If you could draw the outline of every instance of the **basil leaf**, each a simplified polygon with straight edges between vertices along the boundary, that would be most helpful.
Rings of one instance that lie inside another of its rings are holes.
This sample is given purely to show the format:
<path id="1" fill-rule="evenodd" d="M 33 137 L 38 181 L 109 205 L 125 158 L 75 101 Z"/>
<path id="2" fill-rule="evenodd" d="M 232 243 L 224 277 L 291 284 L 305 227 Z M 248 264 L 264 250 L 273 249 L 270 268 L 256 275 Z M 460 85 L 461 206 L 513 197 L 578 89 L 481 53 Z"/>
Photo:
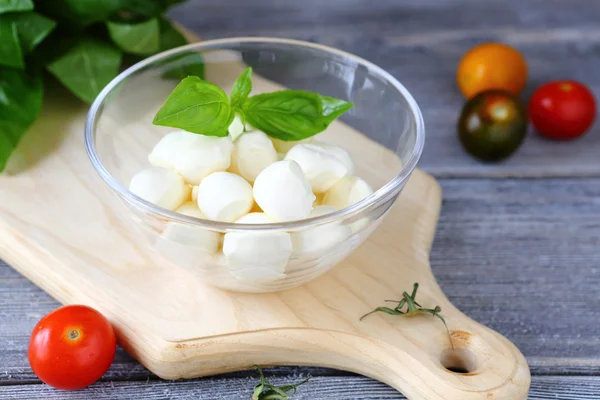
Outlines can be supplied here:
<path id="1" fill-rule="evenodd" d="M 40 73 L 33 74 L 11 68 L 0 68 L 0 172 L 5 168 L 6 162 L 21 138 L 36 119 L 41 108 L 43 89 Z"/>
<path id="2" fill-rule="evenodd" d="M 323 116 L 331 118 L 334 120 L 338 118 L 353 107 L 353 104 L 340 99 L 320 95 L 320 97 L 323 108 L 322 112 Z"/>
<path id="3" fill-rule="evenodd" d="M 251 76 L 252 72 L 252 68 L 248 66 L 244 71 L 237 79 L 234 84 L 232 88 L 231 95 L 231 106 L 235 108 L 241 107 L 248 97 L 252 89 L 252 80 Z"/>
<path id="4" fill-rule="evenodd" d="M 22 49 L 26 53 L 31 51 L 51 33 L 56 26 L 56 22 L 52 20 L 34 12 L 27 12 L 25 13 L 19 13 L 11 15 L 16 23 L 18 35 Z"/>
<path id="5" fill-rule="evenodd" d="M 0 65 L 19 68 L 22 69 L 24 66 L 23 56 L 18 36 L 17 26 L 8 15 L 0 15 Z"/>
<path id="6" fill-rule="evenodd" d="M 183 129 L 190 132 L 212 136 L 227 136 L 229 126 L 234 118 L 234 113 L 230 106 L 226 93 L 219 87 L 196 76 L 191 76 L 182 80 L 168 97 L 165 103 L 158 112 L 153 121 L 154 125 L 166 126 Z"/>
<path id="7" fill-rule="evenodd" d="M 196 52 L 190 51 L 171 58 L 165 63 L 169 68 L 163 75 L 164 78 L 171 79 L 183 79 L 189 76 L 197 76 L 204 79 L 204 61 L 202 55 Z M 188 43 L 184 36 L 167 20 L 161 18 L 160 25 L 161 34 L 160 43 L 161 51 L 165 51 L 177 47 L 182 46 Z"/>
<path id="8" fill-rule="evenodd" d="M 132 24 L 127 24 L 111 22 L 107 22 L 108 30 L 112 40 L 122 49 L 129 53 L 144 55 L 149 55 L 158 52 L 160 43 L 159 28 L 158 19 L 154 18 L 145 22 Z"/>
<path id="9" fill-rule="evenodd" d="M 56 19 L 68 22 L 72 25 L 70 28 L 82 28 L 93 23 L 107 20 L 109 17 L 117 12 L 121 6 L 121 0 L 43 0 L 36 3 L 36 10 Z"/>
<path id="10" fill-rule="evenodd" d="M 48 65 L 47 69 L 72 92 L 83 101 L 91 103 L 100 92 L 118 73 L 122 55 L 121 51 L 110 43 L 90 38 L 82 38 L 65 53 Z"/>
<path id="11" fill-rule="evenodd" d="M 0 0 L 0 13 L 13 12 L 26 11 L 31 11 L 34 7 L 32 0 Z"/>
<path id="12" fill-rule="evenodd" d="M 138 18 L 142 18 L 146 19 L 156 17 L 163 13 L 166 10 L 167 6 L 164 0 L 122 0 L 122 9 L 132 14 Z"/>
<path id="13" fill-rule="evenodd" d="M 160 24 L 160 51 L 164 51 L 173 48 L 181 46 L 186 45 L 188 42 L 182 34 L 175 28 L 173 26 L 171 22 L 161 17 L 159 24 Z"/>
<path id="14" fill-rule="evenodd" d="M 310 92 L 295 90 L 285 90 L 262 94 L 250 97 L 243 106 L 243 112 L 249 124 L 272 137 L 286 141 L 298 141 L 312 136 L 325 130 L 331 122 L 353 106 L 353 105 L 342 100 L 324 96 Z"/>

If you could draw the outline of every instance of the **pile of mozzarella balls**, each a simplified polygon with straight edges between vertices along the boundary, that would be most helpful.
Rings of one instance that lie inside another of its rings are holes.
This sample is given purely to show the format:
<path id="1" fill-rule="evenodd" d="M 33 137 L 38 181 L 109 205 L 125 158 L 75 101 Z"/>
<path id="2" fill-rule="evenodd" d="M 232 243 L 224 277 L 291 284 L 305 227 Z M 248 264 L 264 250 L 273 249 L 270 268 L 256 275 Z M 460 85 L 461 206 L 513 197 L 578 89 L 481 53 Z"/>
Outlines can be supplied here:
<path id="1" fill-rule="evenodd" d="M 324 215 L 347 207 L 361 200 L 373 192 L 370 186 L 362 179 L 353 175 L 354 169 L 352 159 L 344 149 L 312 139 L 299 142 L 286 142 L 272 139 L 260 130 L 234 133 L 233 124 L 228 137 L 205 136 L 180 130 L 166 135 L 156 144 L 148 158 L 152 167 L 137 173 L 131 180 L 129 189 L 139 197 L 158 206 L 189 216 L 203 219 L 244 224 L 265 224 L 300 220 Z M 185 243 L 213 254 L 222 251 L 230 274 L 236 278 L 266 282 L 285 278 L 285 269 L 291 257 L 315 254 L 347 239 L 351 233 L 349 227 L 337 226 L 318 226 L 312 229 L 292 233 L 282 232 L 240 231 L 223 234 L 201 228 L 187 227 Z M 181 232 L 164 232 L 172 238 L 181 236 Z"/>

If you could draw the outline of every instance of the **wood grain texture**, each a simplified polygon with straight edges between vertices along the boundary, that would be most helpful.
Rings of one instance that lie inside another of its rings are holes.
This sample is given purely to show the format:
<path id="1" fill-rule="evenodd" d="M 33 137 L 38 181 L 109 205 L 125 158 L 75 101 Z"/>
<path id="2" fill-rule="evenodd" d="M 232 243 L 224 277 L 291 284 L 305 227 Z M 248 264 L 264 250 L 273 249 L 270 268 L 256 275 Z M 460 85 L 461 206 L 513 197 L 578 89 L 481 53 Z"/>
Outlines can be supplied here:
<path id="1" fill-rule="evenodd" d="M 368 226 L 354 231 L 343 243 L 330 247 L 326 255 L 318 255 L 315 267 L 286 268 L 287 278 L 263 287 L 269 291 L 304 285 L 292 290 L 255 296 L 218 290 L 191 276 L 204 268 L 220 276 L 220 286 L 246 291 L 255 286 L 232 278 L 227 269 L 205 264 L 207 256 L 181 269 L 159 257 L 157 238 L 170 247 L 178 243 L 164 239 L 163 228 L 154 234 L 152 247 L 141 231 L 131 229 L 125 210 L 108 191 L 99 192 L 94 169 L 82 163 L 85 153 L 80 138 L 84 114 L 69 104 L 55 103 L 49 105 L 21 143 L 0 181 L 0 187 L 7 195 L 0 209 L 0 254 L 20 272 L 64 304 L 87 304 L 101 311 L 113 323 L 119 344 L 151 371 L 166 379 L 188 378 L 238 370 L 251 365 L 318 365 L 356 372 L 385 382 L 410 398 L 428 400 L 476 400 L 483 394 L 502 400 L 525 399 L 531 376 L 526 361 L 516 347 L 502 336 L 469 319 L 449 303 L 434 280 L 428 261 L 442 195 L 434 178 L 418 170 L 414 171 L 398 202 L 390 208 L 398 193 L 387 196 L 371 215 L 359 214 L 355 224 L 368 222 Z M 114 162 L 122 182 L 146 164 L 146 156 L 162 132 L 148 122 L 174 84 L 159 78 L 164 71 L 135 75 L 103 109 L 102 118 L 94 122 L 97 147 L 109 149 L 108 155 L 99 154 L 109 172 Z M 396 154 L 337 120 L 321 136 L 323 141 L 343 144 L 350 154 L 361 153 L 356 160 L 356 173 L 378 190 L 402 164 Z M 374 315 L 361 323 L 360 316 L 390 298 L 400 298 L 413 282 L 420 283 L 419 303 L 442 305 L 451 339 L 423 314 L 397 325 L 397 317 Z M 236 53 L 221 51 L 205 55 L 206 78 L 226 90 L 245 67 Z M 41 146 L 38 138 L 60 121 L 61 141 Z M 278 86 L 255 73 L 252 86 L 255 93 L 279 90 Z M 342 259 L 379 226 L 375 233 L 339 267 L 314 280 L 332 265 L 327 258 Z M 32 186 L 39 190 L 33 202 L 23 203 Z M 128 211 L 144 222 L 144 213 L 133 208 Z M 120 127 L 127 134 L 106 137 Z M 466 370 L 464 374 L 452 373 L 452 367 Z"/>
<path id="2" fill-rule="evenodd" d="M 454 68 L 463 52 L 472 45 L 485 40 L 505 40 L 523 50 L 534 69 L 527 92 L 545 80 L 572 76 L 590 85 L 598 96 L 600 87 L 598 34 L 599 7 L 590 0 L 430 0 L 410 1 L 380 0 L 373 2 L 350 0 L 290 2 L 286 0 L 191 0 L 171 13 L 178 20 L 206 38 L 252 35 L 287 37 L 309 40 L 338 47 L 364 57 L 389 70 L 406 85 L 419 102 L 425 116 L 428 139 L 421 166 L 440 177 L 569 177 L 598 176 L 598 124 L 584 140 L 558 145 L 531 135 L 517 156 L 501 165 L 482 165 L 466 157 L 455 141 L 454 122 L 463 101 L 454 87 Z M 593 179 L 551 180 L 441 180 L 446 198 L 432 254 L 432 267 L 448 298 L 471 317 L 507 335 L 526 355 L 534 374 L 600 374 L 600 348 L 597 344 L 598 298 L 598 257 L 595 251 L 600 232 L 595 220 L 599 182 Z M 0 384 L 36 382 L 25 357 L 29 332 L 39 318 L 59 304 L 0 261 Z M 210 386 L 212 391 L 199 393 L 194 382 L 103 383 L 95 387 L 94 395 L 117 399 L 214 398 L 245 398 L 229 391 L 240 383 L 225 378 Z M 529 399 L 599 399 L 597 378 L 534 376 Z M 328 392 L 348 386 L 347 399 L 365 399 L 365 389 L 379 387 L 373 398 L 400 398 L 393 390 L 366 378 L 358 379 L 365 384 L 329 377 Z M 87 391 L 67 394 L 37 385 L 0 387 L 0 398 L 88 398 Z M 153 375 L 121 350 L 106 378 L 113 380 L 145 380 Z M 275 374 L 292 374 L 307 368 L 274 368 Z M 339 371 L 311 368 L 313 374 L 340 375 Z M 484 218 L 487 222 L 479 226 L 476 218 Z M 548 200 L 539 212 L 542 197 Z M 588 217 L 579 215 L 582 206 Z M 570 295 L 557 298 L 561 291 Z"/>
<path id="3" fill-rule="evenodd" d="M 584 139 L 568 143 L 557 143 L 544 140 L 532 132 L 521 149 L 514 157 L 499 165 L 479 163 L 464 153 L 456 138 L 455 125 L 463 100 L 455 85 L 455 69 L 462 55 L 475 44 L 492 40 L 500 40 L 516 46 L 526 57 L 529 63 L 530 77 L 524 99 L 540 84 L 548 80 L 570 78 L 584 81 L 600 98 L 600 53 L 598 45 L 600 37 L 600 9 L 595 0 L 485 0 L 426 0 L 412 1 L 380 0 L 373 2 L 358 0 L 340 0 L 332 1 L 308 0 L 300 3 L 283 0 L 205 0 L 189 2 L 173 10 L 172 17 L 204 38 L 215 38 L 239 36 L 274 36 L 309 40 L 350 51 L 388 70 L 408 88 L 417 100 L 424 115 L 427 134 L 427 144 L 420 166 L 438 177 L 470 177 L 475 176 L 500 177 L 515 176 L 519 177 L 600 176 L 600 163 L 596 162 L 600 149 L 600 124 L 596 124 Z"/>
<path id="4" fill-rule="evenodd" d="M 52 178 L 41 164 L 24 175 L 5 176 L 0 183 L 11 195 L 2 207 L 2 254 L 14 267 L 63 303 L 83 303 L 97 308 L 113 323 L 122 346 L 148 368 L 163 378 L 185 378 L 237 370 L 253 364 L 319 365 L 359 372 L 387 383 L 414 399 L 477 399 L 481 391 L 508 400 L 524 398 L 529 386 L 529 372 L 522 356 L 509 341 L 464 316 L 447 301 L 439 290 L 429 270 L 428 257 L 439 209 L 440 193 L 434 179 L 419 171 L 415 172 L 400 199 L 371 238 L 345 262 L 346 269 L 337 269 L 299 288 L 275 294 L 255 296 L 224 292 L 210 288 L 191 278 L 188 272 L 160 260 L 110 211 L 115 206 L 108 194 L 99 195 L 92 201 L 86 185 L 71 188 L 72 198 L 87 198 L 93 208 L 104 207 L 104 215 L 71 208 L 62 203 L 42 215 L 17 203 L 28 183 L 40 184 Z M 424 304 L 441 304 L 451 331 L 455 347 L 474 360 L 467 375 L 456 375 L 444 369 L 443 355 L 451 351 L 449 340 L 440 324 L 432 324 L 430 318 L 414 318 L 401 324 L 389 316 L 376 315 L 361 323 L 357 319 L 386 298 L 399 298 L 404 288 L 390 281 L 406 284 L 421 282 L 420 301 Z M 43 162 L 55 164 L 53 171 L 66 181 L 70 170 L 57 167 L 77 161 L 84 149 L 75 142 L 78 125 L 76 121 L 64 140 Z M 55 231 L 76 232 L 68 226 L 73 221 L 84 225 L 94 241 L 75 249 L 76 237 L 67 239 L 51 234 L 49 223 L 63 223 Z M 81 167 L 77 177 L 91 176 L 91 168 Z M 119 243 L 107 259 L 104 252 L 112 243 Z M 369 153 L 369 142 L 361 139 L 365 158 Z M 25 160 L 30 157 L 25 143 L 20 149 Z M 38 199 L 47 204 L 52 203 L 46 194 Z M 344 135 L 348 141 L 359 140 L 348 132 Z M 374 265 L 374 254 L 380 254 Z"/>
<path id="5" fill-rule="evenodd" d="M 228 377 L 200 379 L 177 382 L 160 381 L 106 382 L 99 382 L 84 391 L 66 392 L 55 390 L 45 385 L 35 384 L 30 385 L 0 386 L 0 397 L 4 400 L 21 399 L 78 400 L 247 400 L 251 397 L 253 386 L 257 381 L 255 373 L 253 377 L 235 378 Z M 298 389 L 297 394 L 293 396 L 293 400 L 313 400 L 317 399 L 342 400 L 401 400 L 406 398 L 388 386 L 368 378 L 355 376 L 333 376 L 331 377 L 314 377 L 306 384 Z M 597 400 L 600 392 L 600 377 L 573 377 L 539 376 L 533 378 L 528 400 Z M 295 382 L 307 376 L 304 372 L 303 374 L 271 378 L 274 383 L 285 384 Z"/>
<path id="6" fill-rule="evenodd" d="M 507 180 L 452 180 L 441 180 L 444 196 L 440 220 L 431 255 L 432 268 L 450 301 L 472 318 L 494 328 L 514 342 L 525 354 L 534 374 L 600 374 L 600 348 L 596 342 L 600 305 L 597 293 L 600 272 L 594 267 L 598 259 L 596 250 L 600 236 L 600 225 L 592 219 L 600 197 L 600 179 Z M 0 269 L 0 341 L 4 354 L 0 378 L 4 380 L 35 380 L 28 366 L 25 355 L 29 332 L 40 317 L 55 308 L 58 304 L 16 272 L 5 266 Z M 109 373 L 108 379 L 144 379 L 151 374 L 121 352 Z M 556 296 L 567 292 L 568 296 Z"/>

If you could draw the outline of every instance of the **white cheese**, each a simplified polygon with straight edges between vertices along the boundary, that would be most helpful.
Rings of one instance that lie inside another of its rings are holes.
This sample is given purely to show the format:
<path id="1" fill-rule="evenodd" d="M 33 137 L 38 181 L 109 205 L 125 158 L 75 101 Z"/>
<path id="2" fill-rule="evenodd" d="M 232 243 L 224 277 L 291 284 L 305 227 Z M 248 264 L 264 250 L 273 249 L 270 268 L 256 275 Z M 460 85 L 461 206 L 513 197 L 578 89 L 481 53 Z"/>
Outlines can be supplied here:
<path id="1" fill-rule="evenodd" d="M 277 152 L 285 154 L 286 153 L 297 144 L 305 143 L 309 143 L 313 141 L 313 137 L 298 141 L 284 141 L 279 139 L 273 138 L 272 139 L 273 144 Z"/>
<path id="2" fill-rule="evenodd" d="M 363 180 L 361 178 L 348 176 L 342 179 L 333 186 L 324 196 L 321 203 L 323 205 L 330 205 L 338 209 L 342 209 L 350 206 L 358 202 L 373 193 L 373 189 Z"/>
<path id="3" fill-rule="evenodd" d="M 337 223 L 328 223 L 330 224 L 317 226 L 316 227 L 292 233 L 292 241 L 294 252 L 297 256 L 312 255 L 330 249 L 346 240 L 350 236 L 351 232 L 350 227 Z M 314 208 L 310 214 L 309 218 L 325 215 L 336 211 L 336 207 L 320 205 Z"/>
<path id="4" fill-rule="evenodd" d="M 312 208 L 315 197 L 305 176 L 297 162 L 284 160 L 273 163 L 263 170 L 258 176 L 255 181 L 253 190 L 254 198 L 262 210 L 272 218 L 278 221 L 290 221 L 303 219 L 308 216 Z"/>
<path id="5" fill-rule="evenodd" d="M 170 210 L 174 210 L 186 200 L 189 194 L 189 187 L 181 176 L 171 170 L 161 167 L 153 167 L 144 170 L 136 174 L 130 181 L 129 190 L 136 195 L 149 202 L 159 206 Z"/>
<path id="6" fill-rule="evenodd" d="M 354 172 L 354 165 L 351 157 L 349 153 L 344 149 L 338 146 L 318 141 L 314 141 L 310 143 L 320 147 L 330 152 L 346 167 L 347 171 L 347 175 L 352 175 Z"/>
<path id="7" fill-rule="evenodd" d="M 290 234 L 285 232 L 230 232 L 224 235 L 223 250 L 231 275 L 239 279 L 261 282 L 267 282 L 285 278 L 285 269 L 292 251 L 292 244 Z M 261 224 L 276 222 L 265 213 L 250 213 L 237 220 L 236 223 L 243 224 Z"/>
<path id="8" fill-rule="evenodd" d="M 269 165 L 278 160 L 276 151 L 271 141 L 267 135 L 260 131 L 254 131 L 250 132 L 246 132 L 235 141 L 231 158 L 231 164 L 230 171 L 238 174 L 250 182 L 254 182 L 260 172 Z"/>
<path id="9" fill-rule="evenodd" d="M 229 172 L 215 172 L 203 179 L 198 188 L 197 201 L 200 210 L 209 219 L 227 222 L 233 222 L 249 212 L 253 206 L 252 189 L 251 185 L 240 176 Z"/>
<path id="10" fill-rule="evenodd" d="M 202 252 L 211 254 L 216 253 L 219 246 L 220 238 L 220 233 L 201 227 L 189 225 L 183 223 L 169 222 L 166 227 L 162 235 L 164 239 L 186 246 L 187 249 L 194 250 L 201 250 Z M 184 215 L 202 219 L 206 219 L 195 203 L 191 202 L 187 202 L 178 207 L 175 211 Z"/>
<path id="11" fill-rule="evenodd" d="M 182 144 L 185 144 L 185 139 L 190 133 L 181 130 L 170 133 L 163 137 L 154 147 L 151 153 L 149 154 L 148 159 L 151 165 L 170 169 L 174 169 L 173 162 L 181 152 Z"/>
<path id="12" fill-rule="evenodd" d="M 314 193 L 323 193 L 330 189 L 335 183 L 348 174 L 348 168 L 338 158 L 335 154 L 325 148 L 318 145 L 310 144 L 296 144 L 286 155 L 284 159 L 296 161 L 300 166 L 307 178 L 311 186 Z"/>
<path id="13" fill-rule="evenodd" d="M 187 182 L 193 185 L 198 185 L 203 178 L 214 172 L 227 170 L 230 165 L 230 158 L 233 145 L 230 137 L 218 137 L 196 134 L 181 130 L 165 136 L 154 148 L 148 158 L 152 165 L 173 169 L 185 178 Z"/>
<path id="14" fill-rule="evenodd" d="M 233 121 L 230 125 L 228 129 L 228 131 L 230 135 L 232 140 L 235 141 L 244 131 L 244 126 L 241 119 L 238 115 L 236 115 Z"/>

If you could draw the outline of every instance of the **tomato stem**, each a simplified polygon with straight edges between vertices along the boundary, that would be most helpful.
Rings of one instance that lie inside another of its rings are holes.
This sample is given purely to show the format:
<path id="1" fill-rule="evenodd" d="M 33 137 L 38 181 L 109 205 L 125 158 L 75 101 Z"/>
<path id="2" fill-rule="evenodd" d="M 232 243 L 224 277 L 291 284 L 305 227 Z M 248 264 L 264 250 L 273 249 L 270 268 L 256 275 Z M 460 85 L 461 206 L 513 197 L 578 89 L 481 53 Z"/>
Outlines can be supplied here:
<path id="1" fill-rule="evenodd" d="M 74 329 L 72 329 L 67 333 L 67 337 L 71 340 L 75 340 L 79 338 L 80 334 L 78 330 Z"/>

